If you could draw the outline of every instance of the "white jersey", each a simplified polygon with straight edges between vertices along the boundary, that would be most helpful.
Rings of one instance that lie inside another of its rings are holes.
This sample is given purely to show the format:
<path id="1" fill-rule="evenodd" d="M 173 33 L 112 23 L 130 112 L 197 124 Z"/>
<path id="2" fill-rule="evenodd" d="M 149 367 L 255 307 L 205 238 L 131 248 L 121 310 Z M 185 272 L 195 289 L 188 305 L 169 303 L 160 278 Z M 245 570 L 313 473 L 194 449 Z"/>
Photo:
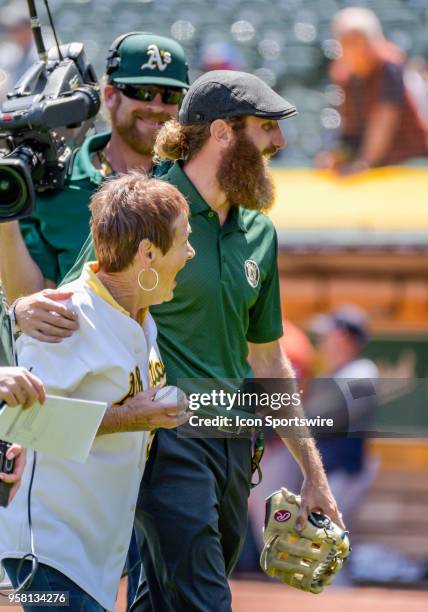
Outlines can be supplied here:
<path id="1" fill-rule="evenodd" d="M 131 432 L 97 436 L 85 465 L 38 453 L 31 497 L 31 507 L 36 555 L 39 561 L 55 568 L 70 578 L 108 610 L 113 610 L 131 536 L 138 490 L 144 467 L 148 432 Z M 156 327 L 151 315 L 147 313 L 142 327 L 117 303 L 100 282 L 93 270 L 95 264 L 87 264 L 80 278 L 64 288 L 75 292 L 68 303 L 78 315 L 79 330 L 70 337 L 57 344 L 43 343 L 28 337 L 22 337 L 18 343 L 19 364 L 30 368 L 44 383 L 49 393 L 91 400 L 106 401 L 109 405 L 120 404 L 130 397 L 154 384 L 164 383 L 164 370 L 156 344 Z M 30 552 L 30 535 L 27 516 L 27 501 L 33 453 L 29 452 L 21 487 L 9 507 L 0 511 L 0 558 L 18 558 Z"/>
<path id="2" fill-rule="evenodd" d="M 368 379 L 377 380 L 379 376 L 378 368 L 372 360 L 365 358 L 358 358 L 341 367 L 334 374 L 334 379 Z"/>

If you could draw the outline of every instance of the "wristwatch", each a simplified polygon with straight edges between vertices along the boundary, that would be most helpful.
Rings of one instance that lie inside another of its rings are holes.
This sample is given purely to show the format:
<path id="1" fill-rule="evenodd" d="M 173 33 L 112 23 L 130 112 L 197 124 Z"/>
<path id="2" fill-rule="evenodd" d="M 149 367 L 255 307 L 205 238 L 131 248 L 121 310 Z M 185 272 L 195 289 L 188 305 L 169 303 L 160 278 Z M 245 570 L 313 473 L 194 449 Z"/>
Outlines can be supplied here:
<path id="1" fill-rule="evenodd" d="M 21 332 L 21 330 L 17 321 L 16 316 L 16 307 L 17 303 L 21 300 L 21 297 L 18 297 L 18 298 L 14 300 L 12 304 L 9 306 L 8 313 L 9 318 L 11 322 L 12 333 L 15 339 Z"/>

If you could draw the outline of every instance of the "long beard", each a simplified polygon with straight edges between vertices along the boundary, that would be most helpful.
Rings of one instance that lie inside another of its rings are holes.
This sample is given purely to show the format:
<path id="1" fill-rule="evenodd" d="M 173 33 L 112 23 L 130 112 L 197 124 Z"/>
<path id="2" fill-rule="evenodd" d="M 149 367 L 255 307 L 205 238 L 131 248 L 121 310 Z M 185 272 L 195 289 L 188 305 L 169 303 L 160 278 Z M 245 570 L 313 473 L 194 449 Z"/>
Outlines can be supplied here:
<path id="1" fill-rule="evenodd" d="M 216 177 L 219 185 L 226 195 L 228 201 L 231 205 L 240 206 L 250 210 L 267 211 L 272 207 L 275 197 L 274 184 L 269 172 L 266 156 L 272 154 L 274 150 L 260 152 L 251 140 L 242 132 L 238 132 L 235 141 L 225 154 L 218 169 Z"/>

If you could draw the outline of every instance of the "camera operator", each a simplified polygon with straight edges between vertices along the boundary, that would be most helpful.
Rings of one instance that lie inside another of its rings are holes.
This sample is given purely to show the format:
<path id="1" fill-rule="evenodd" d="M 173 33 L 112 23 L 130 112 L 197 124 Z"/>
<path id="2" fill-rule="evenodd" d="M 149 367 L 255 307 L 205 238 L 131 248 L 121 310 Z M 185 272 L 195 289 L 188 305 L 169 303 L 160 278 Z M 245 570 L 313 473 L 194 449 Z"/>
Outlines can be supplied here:
<path id="1" fill-rule="evenodd" d="M 89 213 L 88 204 L 91 196 L 105 177 L 135 168 L 143 169 L 149 173 L 159 174 L 160 168 L 153 167 L 152 150 L 156 132 L 163 123 L 177 114 L 179 104 L 188 86 L 187 66 L 184 52 L 179 44 L 168 38 L 134 31 L 115 40 L 108 54 L 104 93 L 104 100 L 112 131 L 89 136 L 74 157 L 69 179 L 63 189 L 38 195 L 35 210 L 32 216 L 19 222 L 0 223 L 0 276 L 5 294 L 10 303 L 19 297 L 57 286 L 75 261 L 89 230 Z M 40 308 L 52 311 L 56 307 L 42 295 L 39 299 Z"/>

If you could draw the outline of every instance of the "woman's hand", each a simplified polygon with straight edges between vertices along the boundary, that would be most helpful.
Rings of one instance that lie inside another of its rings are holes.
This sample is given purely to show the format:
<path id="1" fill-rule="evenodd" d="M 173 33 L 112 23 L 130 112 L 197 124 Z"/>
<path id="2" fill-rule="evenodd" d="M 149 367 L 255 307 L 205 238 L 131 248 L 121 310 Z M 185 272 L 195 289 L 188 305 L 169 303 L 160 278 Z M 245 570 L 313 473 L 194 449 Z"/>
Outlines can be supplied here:
<path id="1" fill-rule="evenodd" d="M 38 293 L 20 298 L 15 305 L 15 315 L 18 326 L 22 332 L 40 341 L 53 343 L 60 342 L 63 338 L 71 336 L 78 328 L 77 314 L 59 302 L 68 299 L 73 295 L 73 292 L 56 289 L 46 289 Z"/>
<path id="2" fill-rule="evenodd" d="M 113 406 L 107 410 L 100 427 L 98 431 L 98 435 L 120 432 L 139 431 L 150 431 L 159 428 L 174 428 L 184 424 L 188 421 L 190 414 L 186 412 L 188 405 L 188 401 L 184 393 L 180 394 L 177 403 L 171 403 L 167 404 L 160 401 L 153 400 L 160 387 L 156 387 L 149 390 L 141 392 L 128 400 L 123 405 L 117 406 Z"/>
<path id="3" fill-rule="evenodd" d="M 5 402 L 7 405 L 12 407 L 20 405 L 24 408 L 29 408 L 37 399 L 42 405 L 45 400 L 45 391 L 42 381 L 33 374 L 22 367 L 0 367 L 0 402 Z"/>
<path id="4" fill-rule="evenodd" d="M 188 405 L 188 401 L 185 395 L 178 399 L 177 403 L 165 403 L 154 400 L 155 394 L 159 391 L 159 387 L 157 387 L 140 393 L 126 403 L 126 416 L 129 423 L 134 426 L 136 430 L 151 430 L 159 428 L 175 428 L 187 422 L 190 416 L 186 411 Z"/>
<path id="5" fill-rule="evenodd" d="M 17 444 L 13 444 L 8 450 L 5 457 L 10 460 L 15 459 L 14 471 L 10 474 L 0 472 L 0 480 L 8 484 L 13 484 L 9 494 L 9 498 L 8 503 L 10 504 L 14 497 L 20 485 L 22 476 L 26 462 L 26 450 Z"/>

